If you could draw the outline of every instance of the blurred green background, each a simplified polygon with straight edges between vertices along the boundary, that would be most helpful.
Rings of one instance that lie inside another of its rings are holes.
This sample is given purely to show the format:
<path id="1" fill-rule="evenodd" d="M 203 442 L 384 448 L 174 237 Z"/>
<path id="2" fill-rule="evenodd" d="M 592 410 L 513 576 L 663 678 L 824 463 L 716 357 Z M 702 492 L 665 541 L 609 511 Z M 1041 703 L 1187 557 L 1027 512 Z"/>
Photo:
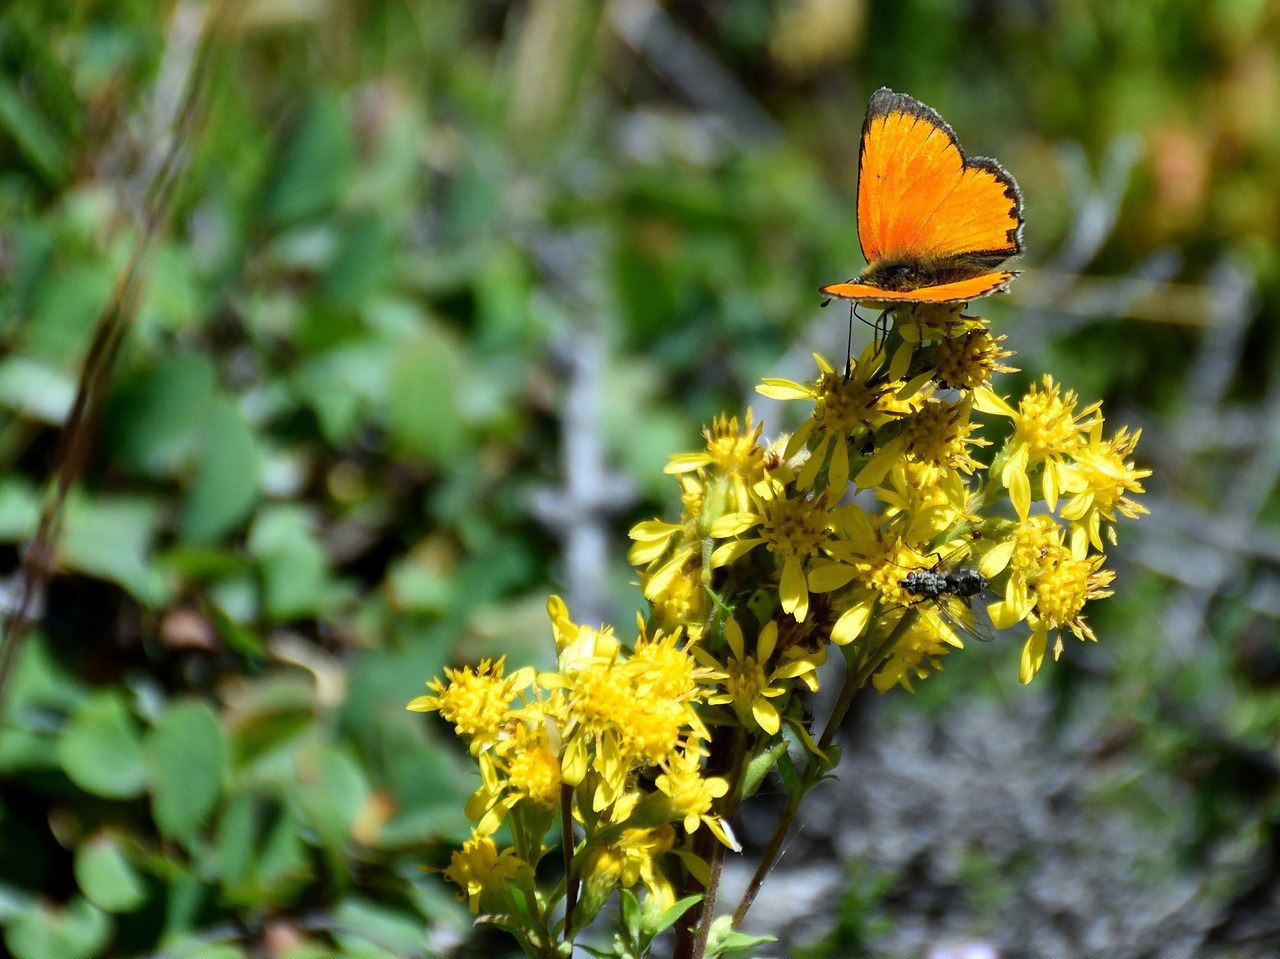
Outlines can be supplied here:
<path id="1" fill-rule="evenodd" d="M 857 139 L 867 96 L 885 84 L 937 107 L 972 154 L 999 156 L 1025 194 L 1027 255 L 1012 295 L 981 304 L 1025 371 L 998 384 L 1009 395 L 1044 371 L 1106 406 L 1109 424 L 1141 427 L 1153 517 L 1122 528 L 1117 596 L 1094 616 L 1098 647 L 1074 646 L 1028 690 L 1017 689 L 1014 643 L 958 657 L 916 697 L 886 696 L 885 737 L 897 710 L 924 711 L 944 725 L 969 703 L 1040 704 L 1040 748 L 1081 759 L 1080 821 L 1122 817 L 1151 854 L 1124 888 L 1183 883 L 1197 909 L 1188 955 L 1268 955 L 1280 935 L 1280 770 L 1275 749 L 1280 710 L 1277 304 L 1280 300 L 1280 5 L 1266 0 L 972 0 L 705 2 L 546 0 L 252 0 L 231 4 L 11 2 L 0 20 L 0 565 L 9 609 L 93 332 L 149 210 L 148 187 L 171 146 L 183 163 L 93 429 L 88 462 L 67 504 L 54 566 L 4 700 L 0 753 L 0 926 L 12 956 L 361 957 L 498 954 L 426 864 L 442 865 L 468 828 L 460 806 L 476 784 L 446 732 L 402 708 L 444 664 L 500 655 L 547 662 L 546 594 L 563 592 L 576 619 L 630 624 L 641 601 L 624 560 L 630 523 L 679 510 L 665 458 L 698 445 L 701 424 L 751 403 L 769 435 L 796 425 L 751 390 L 761 375 L 811 377 L 811 351 L 839 359 L 847 315 L 819 309 L 815 288 L 861 269 L 853 217 Z M 878 955 L 878 932 L 907 920 L 884 897 L 901 879 L 887 866 L 856 878 L 818 955 Z M 1011 935 L 1006 899 L 965 889 L 964 921 L 1013 955 L 1038 955 L 1035 929 Z M 973 849 L 962 874 L 979 887 L 1008 863 Z M 191 124 L 176 121 L 184 90 L 199 82 Z"/>

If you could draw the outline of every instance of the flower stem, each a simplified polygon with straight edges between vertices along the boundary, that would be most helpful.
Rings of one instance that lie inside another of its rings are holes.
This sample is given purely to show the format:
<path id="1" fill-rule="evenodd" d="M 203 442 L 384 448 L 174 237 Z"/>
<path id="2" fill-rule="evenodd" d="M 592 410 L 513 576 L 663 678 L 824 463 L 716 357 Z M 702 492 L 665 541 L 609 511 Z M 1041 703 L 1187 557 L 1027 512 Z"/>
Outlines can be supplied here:
<path id="1" fill-rule="evenodd" d="M 806 767 L 801 781 L 784 810 L 766 848 L 762 853 L 758 867 L 734 914 L 733 928 L 740 926 L 776 860 L 804 797 L 825 775 L 827 764 L 812 756 Z M 829 717 L 818 745 L 823 750 L 830 745 L 857 692 L 861 690 L 888 658 L 896 644 L 915 620 L 919 613 L 914 609 L 907 609 L 887 638 L 863 661 L 859 668 L 847 670 L 839 698 Z"/>

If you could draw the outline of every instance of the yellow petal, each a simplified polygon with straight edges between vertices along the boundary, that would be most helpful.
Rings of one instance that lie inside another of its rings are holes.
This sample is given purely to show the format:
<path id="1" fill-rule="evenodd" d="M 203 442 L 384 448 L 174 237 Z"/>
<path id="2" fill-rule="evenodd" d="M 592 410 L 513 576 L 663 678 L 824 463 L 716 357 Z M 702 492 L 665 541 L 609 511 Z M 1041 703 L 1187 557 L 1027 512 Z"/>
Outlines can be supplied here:
<path id="1" fill-rule="evenodd" d="M 1042 665 L 1046 650 L 1047 631 L 1039 627 L 1032 634 L 1024 646 L 1021 657 L 1020 670 L 1020 681 L 1024 684 L 1030 683 Z"/>
<path id="2" fill-rule="evenodd" d="M 865 631 L 870 620 L 871 604 L 864 602 L 850 608 L 839 618 L 832 628 L 831 637 L 832 642 L 838 645 L 845 645 L 860 637 Z"/>

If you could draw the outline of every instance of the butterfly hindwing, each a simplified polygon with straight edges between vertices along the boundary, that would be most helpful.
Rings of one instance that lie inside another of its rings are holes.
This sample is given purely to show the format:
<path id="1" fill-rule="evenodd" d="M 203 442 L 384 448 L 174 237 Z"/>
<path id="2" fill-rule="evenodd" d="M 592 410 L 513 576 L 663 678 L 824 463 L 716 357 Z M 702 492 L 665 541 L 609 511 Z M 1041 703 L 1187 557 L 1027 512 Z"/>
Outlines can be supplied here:
<path id="1" fill-rule="evenodd" d="M 894 303 L 944 303 L 963 302 L 1004 290 L 1016 273 L 1012 271 L 999 271 L 982 274 L 958 281 L 911 290 L 900 291 L 888 290 L 855 281 L 833 284 L 820 288 L 820 293 L 825 296 L 890 305 Z"/>

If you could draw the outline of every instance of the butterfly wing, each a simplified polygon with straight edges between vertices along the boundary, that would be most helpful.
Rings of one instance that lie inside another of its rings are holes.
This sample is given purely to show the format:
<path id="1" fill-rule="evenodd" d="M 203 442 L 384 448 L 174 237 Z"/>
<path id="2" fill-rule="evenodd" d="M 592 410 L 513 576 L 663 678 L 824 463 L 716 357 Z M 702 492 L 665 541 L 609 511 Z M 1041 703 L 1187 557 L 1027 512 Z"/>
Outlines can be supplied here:
<path id="1" fill-rule="evenodd" d="M 900 303 L 942 303 L 963 302 L 1005 290 L 1016 273 L 1012 271 L 1000 271 L 992 273 L 986 273 L 958 281 L 912 290 L 895 291 L 853 281 L 828 285 L 820 288 L 819 292 L 825 296 L 881 304 L 888 306 Z"/>
<path id="2" fill-rule="evenodd" d="M 907 95 L 881 87 L 870 99 L 861 136 L 857 214 L 860 245 L 869 264 L 904 259 L 956 260 L 980 270 L 991 269 L 1021 251 L 1021 195 L 1012 177 L 993 159 L 965 157 L 951 128 L 935 110 Z M 973 295 L 995 292 L 989 288 Z"/>

